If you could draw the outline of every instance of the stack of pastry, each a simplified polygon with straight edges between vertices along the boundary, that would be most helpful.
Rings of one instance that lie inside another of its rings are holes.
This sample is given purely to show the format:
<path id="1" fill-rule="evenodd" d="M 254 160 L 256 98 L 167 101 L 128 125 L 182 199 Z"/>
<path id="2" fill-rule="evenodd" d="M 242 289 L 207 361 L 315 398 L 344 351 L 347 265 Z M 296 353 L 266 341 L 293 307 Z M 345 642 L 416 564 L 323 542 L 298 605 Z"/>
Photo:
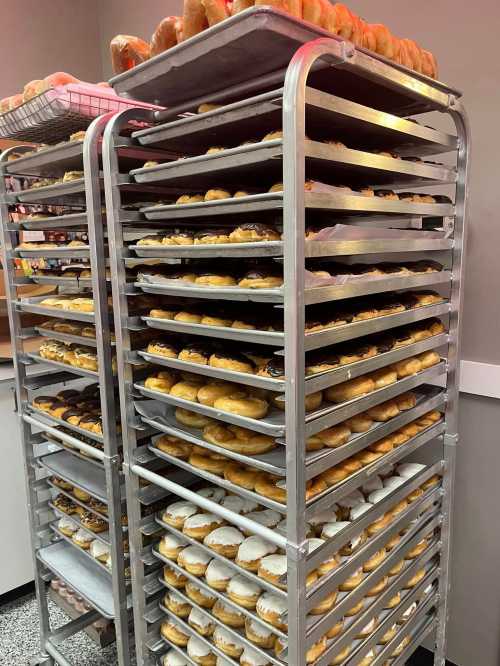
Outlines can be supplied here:
<path id="1" fill-rule="evenodd" d="M 417 72 L 422 73 L 432 78 L 437 78 L 437 64 L 435 56 L 429 51 L 420 47 L 413 39 L 395 37 L 384 24 L 369 24 L 348 9 L 346 5 L 315 0 L 304 1 L 298 0 L 288 3 L 283 0 L 273 0 L 272 7 L 290 14 L 297 19 L 302 19 L 329 33 L 350 41 L 356 46 L 365 48 Z M 110 47 L 113 70 L 115 74 L 124 72 L 216 24 L 250 7 L 269 4 L 269 0 L 235 0 L 231 3 L 227 3 L 223 0 L 184 0 L 183 16 L 170 16 L 163 19 L 157 27 L 149 44 L 135 36 L 118 35 L 111 40 Z"/>
<path id="2" fill-rule="evenodd" d="M 203 544 L 205 548 L 187 544 L 182 537 L 172 533 L 165 534 L 158 547 L 163 557 L 170 560 L 214 590 L 213 594 L 174 568 L 165 565 L 164 579 L 170 589 L 162 602 L 168 610 L 184 620 L 202 636 L 234 659 L 244 651 L 232 637 L 227 638 L 211 617 L 233 629 L 244 631 L 247 639 L 262 649 L 274 650 L 278 657 L 284 648 L 284 639 L 278 639 L 269 626 L 287 632 L 286 620 L 283 616 L 287 609 L 286 600 L 276 594 L 264 590 L 257 583 L 238 572 L 224 560 L 234 560 L 237 565 L 282 590 L 286 590 L 287 558 L 274 545 L 258 536 L 249 536 L 226 524 L 214 514 L 202 513 L 198 507 L 188 502 L 179 501 L 168 506 L 162 517 L 164 522 Z M 394 486 L 394 480 L 402 480 L 419 471 L 408 465 L 403 465 L 395 471 L 408 476 L 391 476 L 392 470 L 388 470 L 384 478 L 373 479 L 361 493 L 351 495 L 342 507 L 332 507 L 317 522 L 314 529 L 319 536 L 307 539 L 310 551 L 315 550 L 349 525 L 348 519 L 354 520 L 372 507 L 366 500 L 368 496 L 384 490 L 385 481 L 388 494 Z M 328 632 L 308 653 L 308 664 L 317 659 L 327 648 L 327 641 L 340 635 L 344 629 L 344 622 L 367 608 L 387 587 L 391 579 L 400 574 L 408 562 L 421 555 L 428 548 L 432 535 L 428 534 L 399 562 L 349 611 Z M 415 492 L 343 547 L 339 553 L 329 557 L 307 577 L 307 585 L 313 585 L 322 576 L 327 576 L 342 563 L 347 562 L 368 539 L 375 535 L 418 497 Z M 323 615 L 335 607 L 339 592 L 351 592 L 382 563 L 399 542 L 398 534 L 369 558 L 333 592 L 310 612 L 314 615 Z M 224 493 L 219 487 L 210 487 L 200 490 L 201 494 L 252 519 L 262 511 L 250 512 L 245 500 Z M 162 626 L 162 635 L 179 647 L 186 647 L 189 637 L 175 621 L 170 620 Z M 357 640 L 367 638 L 377 629 L 378 621 L 375 616 L 357 636 Z M 404 585 L 404 589 L 414 588 L 425 576 L 425 569 L 421 569 Z M 402 600 L 399 592 L 387 602 L 386 609 L 395 609 Z M 413 607 L 401 615 L 400 624 L 406 623 L 417 608 Z M 380 637 L 379 645 L 385 645 L 396 633 Z M 202 620 L 186 598 L 201 609 Z M 425 489 L 440 480 L 430 479 Z M 237 605 L 246 610 L 245 614 L 238 611 Z M 345 657 L 332 663 L 342 663 Z M 260 625 L 262 619 L 268 626 Z"/>
<path id="3" fill-rule="evenodd" d="M 49 339 L 42 343 L 39 349 L 39 353 L 42 358 L 54 361 L 94 372 L 98 370 L 98 358 L 95 349 L 73 344 L 69 344 Z M 116 373 L 116 356 L 113 356 L 112 363 L 113 372 Z"/>

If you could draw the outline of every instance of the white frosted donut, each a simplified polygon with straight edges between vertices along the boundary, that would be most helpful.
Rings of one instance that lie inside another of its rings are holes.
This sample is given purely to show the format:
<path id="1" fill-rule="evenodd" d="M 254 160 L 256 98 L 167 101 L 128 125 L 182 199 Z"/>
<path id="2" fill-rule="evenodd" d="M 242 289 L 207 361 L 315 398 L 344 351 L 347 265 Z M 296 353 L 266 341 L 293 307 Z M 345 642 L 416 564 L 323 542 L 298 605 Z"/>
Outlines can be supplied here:
<path id="1" fill-rule="evenodd" d="M 219 503 L 226 496 L 226 492 L 224 489 L 216 487 L 206 487 L 199 490 L 196 490 L 196 494 L 206 499 L 209 499 L 214 502 Z"/>
<path id="2" fill-rule="evenodd" d="M 244 500 L 244 505 L 242 511 L 242 515 L 247 515 L 247 514 L 257 510 L 261 505 L 253 500 L 247 499 Z"/>
<path id="3" fill-rule="evenodd" d="M 161 662 L 162 666 L 188 666 L 189 662 L 180 653 L 173 649 L 172 649 L 164 655 Z"/>
<path id="4" fill-rule="evenodd" d="M 211 652 L 209 648 L 204 641 L 194 636 L 191 636 L 187 644 L 187 652 L 190 657 L 195 658 L 200 658 L 205 657 L 211 654 Z"/>
<path id="5" fill-rule="evenodd" d="M 105 555 L 109 555 L 110 551 L 110 547 L 102 542 L 98 541 L 99 540 L 94 540 L 90 546 L 90 553 L 92 557 L 97 558 L 101 557 Z"/>
<path id="6" fill-rule="evenodd" d="M 404 484 L 407 480 L 407 479 L 401 476 L 392 476 L 384 480 L 383 486 L 386 488 L 390 488 L 392 490 Z"/>
<path id="7" fill-rule="evenodd" d="M 390 488 L 385 488 L 373 492 L 368 496 L 368 500 L 372 505 L 382 501 L 389 495 L 394 491 Z"/>
<path id="8" fill-rule="evenodd" d="M 166 549 L 174 549 L 182 547 L 187 546 L 188 542 L 181 538 L 176 535 L 170 534 L 165 534 L 162 538 L 162 542 Z"/>
<path id="9" fill-rule="evenodd" d="M 359 518 L 363 515 L 368 511 L 373 508 L 373 504 L 369 502 L 363 502 L 363 503 L 351 508 L 349 514 L 349 518 L 353 521 Z M 374 492 L 380 492 L 379 490 Z"/>
<path id="10" fill-rule="evenodd" d="M 244 508 L 245 500 L 235 495 L 231 495 L 223 498 L 220 504 L 223 507 L 238 514 L 241 514 Z"/>
<path id="11" fill-rule="evenodd" d="M 58 527 L 61 531 L 65 529 L 69 531 L 76 532 L 78 529 L 78 524 L 73 520 L 67 516 L 63 516 L 59 519 L 58 523 Z"/>
<path id="12" fill-rule="evenodd" d="M 223 582 L 229 582 L 234 575 L 234 571 L 224 563 L 215 559 L 213 559 L 208 566 L 205 573 L 205 578 L 208 584 L 211 585 Z"/>
<path id="13" fill-rule="evenodd" d="M 367 482 L 363 485 L 361 489 L 364 495 L 367 496 L 372 492 L 382 489 L 384 486 L 382 479 L 377 475 L 372 476 L 374 477 L 369 478 Z"/>
<path id="14" fill-rule="evenodd" d="M 246 624 L 247 630 L 249 630 L 252 634 L 257 636 L 263 639 L 263 640 L 268 639 L 272 636 L 274 636 L 274 632 L 273 632 L 254 620 L 247 617 Z"/>
<path id="15" fill-rule="evenodd" d="M 179 519 L 186 519 L 191 516 L 197 513 L 200 510 L 194 504 L 187 502 L 176 502 L 166 507 L 166 513 L 174 518 Z"/>
<path id="16" fill-rule="evenodd" d="M 188 619 L 188 623 L 191 625 L 197 625 L 203 629 L 207 629 L 214 624 L 209 615 L 202 613 L 197 607 L 193 607 L 190 612 Z"/>
<path id="17" fill-rule="evenodd" d="M 272 554 L 265 557 L 261 560 L 260 569 L 264 570 L 268 572 L 273 576 L 277 576 L 281 577 L 287 573 L 287 555 Z"/>
<path id="18" fill-rule="evenodd" d="M 233 662 L 220 656 L 217 656 L 216 665 L 217 666 L 233 666 Z"/>
<path id="19" fill-rule="evenodd" d="M 256 535 L 246 538 L 239 547 L 237 557 L 238 560 L 244 562 L 254 562 L 261 559 L 267 555 L 274 554 L 277 550 L 277 546 L 267 541 Z"/>
<path id="20" fill-rule="evenodd" d="M 255 511 L 248 513 L 246 517 L 251 520 L 271 529 L 277 526 L 282 519 L 281 514 L 271 509 L 267 509 L 262 511 Z"/>
<path id="21" fill-rule="evenodd" d="M 287 604 L 286 599 L 265 591 L 259 598 L 256 605 L 256 609 L 258 614 L 274 613 L 281 616 L 287 612 Z"/>
<path id="22" fill-rule="evenodd" d="M 340 507 L 349 509 L 354 507 L 364 502 L 365 500 L 363 494 L 358 490 L 356 490 L 351 493 L 343 498 L 337 500 L 338 504 Z"/>
<path id="23" fill-rule="evenodd" d="M 349 526 L 352 522 L 344 521 L 340 521 L 335 523 L 328 523 L 323 526 L 322 530 L 321 537 L 325 539 L 330 539 L 336 536 L 340 532 Z M 361 542 L 361 536 L 356 536 L 358 537 L 353 537 L 347 545 L 353 550 L 355 550 Z"/>
<path id="24" fill-rule="evenodd" d="M 231 579 L 227 588 L 227 593 L 243 597 L 252 597 L 261 593 L 262 592 L 262 588 L 251 580 L 242 575 L 238 574 Z"/>
<path id="25" fill-rule="evenodd" d="M 270 664 L 269 660 L 264 656 L 260 653 L 246 646 L 240 658 L 240 663 L 243 666 L 269 666 Z"/>
<path id="26" fill-rule="evenodd" d="M 425 469 L 427 469 L 425 465 L 417 463 L 402 463 L 396 467 L 396 474 L 402 477 L 406 478 L 410 478 L 416 475 Z"/>
<path id="27" fill-rule="evenodd" d="M 229 526 L 225 526 L 216 529 L 204 538 L 204 545 L 211 547 L 215 545 L 228 546 L 237 546 L 243 542 L 245 538 L 244 536 L 237 528 Z"/>
<path id="28" fill-rule="evenodd" d="M 203 550 L 196 546 L 189 546 L 180 552 L 179 558 L 186 564 L 189 565 L 198 565 L 196 564 L 207 565 L 211 561 L 212 557 Z"/>
<path id="29" fill-rule="evenodd" d="M 338 510 L 338 506 L 334 504 L 329 508 L 317 514 L 310 519 L 310 523 L 313 527 L 317 527 L 322 525 L 326 523 L 332 523 L 338 520 L 337 512 Z"/>
<path id="30" fill-rule="evenodd" d="M 222 627 L 218 626 L 215 630 L 213 635 L 214 643 L 220 646 L 233 647 L 238 650 L 243 650 L 244 644 L 235 637 L 229 631 Z"/>
<path id="31" fill-rule="evenodd" d="M 200 513 L 191 516 L 187 518 L 184 524 L 184 529 L 194 529 L 203 528 L 207 527 L 213 523 L 220 525 L 224 522 L 222 518 L 211 513 Z"/>

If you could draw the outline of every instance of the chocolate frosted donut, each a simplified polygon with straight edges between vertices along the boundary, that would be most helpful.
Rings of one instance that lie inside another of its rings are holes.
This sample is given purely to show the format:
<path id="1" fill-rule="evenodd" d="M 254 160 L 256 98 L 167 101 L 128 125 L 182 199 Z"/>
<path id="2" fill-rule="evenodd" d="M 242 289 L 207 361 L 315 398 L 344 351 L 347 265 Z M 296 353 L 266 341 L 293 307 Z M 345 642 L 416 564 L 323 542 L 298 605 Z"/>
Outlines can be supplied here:
<path id="1" fill-rule="evenodd" d="M 276 357 L 268 361 L 264 366 L 260 368 L 257 374 L 263 376 L 273 378 L 284 378 L 285 374 L 284 359 Z"/>
<path id="2" fill-rule="evenodd" d="M 274 229 L 262 223 L 256 222 L 250 222 L 239 225 L 229 236 L 230 242 L 236 243 L 247 242 L 273 241 L 280 240 L 280 234 Z"/>
<path id="3" fill-rule="evenodd" d="M 282 267 L 274 263 L 258 265 L 248 270 L 237 285 L 243 288 L 274 288 L 279 287 L 283 284 Z"/>
<path id="4" fill-rule="evenodd" d="M 382 335 L 384 336 L 379 336 L 371 338 L 372 343 L 376 346 L 378 354 L 386 353 L 390 351 L 394 348 L 395 342 L 395 338 L 391 335 Z"/>
<path id="5" fill-rule="evenodd" d="M 186 345 L 180 352 L 178 356 L 179 360 L 206 365 L 213 349 L 208 345 L 204 345 L 200 343 L 191 343 L 193 344 Z"/>

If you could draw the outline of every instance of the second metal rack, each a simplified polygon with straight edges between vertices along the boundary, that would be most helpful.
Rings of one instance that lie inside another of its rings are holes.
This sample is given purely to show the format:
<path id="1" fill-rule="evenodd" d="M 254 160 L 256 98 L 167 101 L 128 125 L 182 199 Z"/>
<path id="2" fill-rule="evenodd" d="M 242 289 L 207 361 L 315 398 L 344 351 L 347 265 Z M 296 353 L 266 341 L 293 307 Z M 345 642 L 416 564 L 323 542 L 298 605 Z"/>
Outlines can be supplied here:
<path id="1" fill-rule="evenodd" d="M 449 583 L 450 523 L 457 424 L 458 323 L 461 297 L 463 231 L 465 216 L 468 139 L 465 113 L 456 98 L 376 60 L 336 40 L 321 39 L 300 48 L 287 69 L 283 88 L 242 100 L 246 90 L 266 89 L 267 77 L 242 84 L 240 98 L 235 87 L 228 104 L 206 114 L 191 115 L 133 133 L 131 141 L 148 147 L 190 153 L 186 158 L 124 173 L 117 150 L 124 127 L 131 118 L 155 120 L 154 116 L 127 112 L 114 119 L 105 131 L 104 166 L 124 438 L 125 473 L 133 553 L 139 551 L 139 534 L 153 528 L 140 514 L 141 478 L 176 495 L 200 512 L 209 512 L 247 535 L 256 535 L 287 556 L 287 577 L 265 582 L 198 539 L 188 538 L 163 510 L 155 517 L 166 533 L 198 548 L 203 557 L 220 562 L 272 595 L 275 616 L 244 606 L 155 547 L 152 553 L 167 566 L 160 585 L 174 592 L 186 578 L 179 598 L 219 628 L 222 620 L 188 591 L 187 582 L 277 638 L 275 648 L 257 646 L 237 627 L 226 629 L 236 644 L 273 664 L 401 665 L 429 633 L 436 630 L 435 666 L 444 666 Z M 159 449 L 156 437 L 148 450 L 193 475 L 193 490 L 146 470 L 140 459 L 145 450 L 137 441 L 138 425 L 148 425 L 181 442 L 220 456 L 225 450 L 204 439 L 201 427 L 214 419 L 219 426 L 235 425 L 276 438 L 276 449 L 259 457 L 228 451 L 227 458 L 275 477 L 286 495 L 264 496 L 216 471 L 201 469 L 190 458 Z M 202 642 L 202 649 L 234 665 L 235 659 L 156 599 L 157 588 L 136 554 L 132 561 L 137 658 L 140 666 L 152 666 L 169 646 L 193 664 L 186 647 L 192 636 Z M 218 368 L 134 348 L 130 332 L 142 326 L 183 336 L 165 338 L 167 344 L 190 339 L 253 344 L 252 356 L 284 357 L 285 372 L 276 379 Z M 133 380 L 134 365 L 146 360 L 158 371 L 185 372 L 188 384 L 194 377 L 234 382 L 252 396 L 268 390 L 276 397 L 284 392 L 286 408 L 252 418 L 169 393 L 171 386 L 159 388 Z M 313 375 L 306 375 L 306 353 L 380 332 L 398 334 L 397 326 L 424 322 L 440 315 L 447 322 L 440 332 L 392 351 Z M 445 263 L 442 271 L 419 272 L 326 286 L 308 285 L 305 275 L 306 260 L 323 258 L 399 260 L 402 253 L 412 259 L 431 256 Z M 283 258 L 283 285 L 262 290 L 198 286 L 163 272 L 174 261 L 181 273 L 206 258 L 216 261 L 221 275 L 226 261 L 252 262 L 254 258 Z M 204 225 L 224 231 L 256 216 L 271 226 L 282 223 L 283 239 L 270 244 L 156 245 L 126 244 L 126 236 Z M 327 402 L 306 413 L 305 397 L 347 381 L 436 350 L 442 351 L 434 365 L 337 404 Z M 425 202 L 342 191 L 304 191 L 305 179 L 318 176 L 318 160 L 329 184 L 348 173 L 356 186 L 391 186 L 400 189 L 411 171 L 413 186 L 454 184 L 455 204 L 446 198 Z M 306 445 L 329 429 L 407 396 L 407 391 L 415 391 L 414 402 L 372 427 L 322 452 L 306 451 Z M 342 137 L 382 149 L 385 141 L 403 155 L 456 152 L 457 170 L 376 155 L 359 149 L 318 146 L 304 138 L 326 128 Z M 306 224 L 317 215 L 323 226 L 334 223 L 403 229 L 397 243 L 378 239 L 347 242 L 306 240 Z M 119 184 L 123 176 L 172 188 L 170 201 L 143 208 L 133 220 L 124 209 Z M 312 497 L 305 494 L 318 475 L 331 472 L 404 429 L 406 438 Z M 418 466 L 373 494 L 364 490 L 360 514 L 344 502 L 380 474 L 387 480 L 386 466 L 420 453 L 424 446 L 434 462 Z M 310 551 L 309 532 L 337 502 L 349 512 L 339 511 L 349 521 Z M 401 117 L 407 108 L 416 113 L 433 110 L 450 114 L 459 137 L 426 128 Z M 353 95 L 362 78 L 378 101 L 390 87 L 383 111 L 347 100 L 351 74 Z M 164 298 L 152 313 L 139 319 L 130 316 L 129 299 L 141 292 Z M 229 190 L 247 190 L 242 196 L 175 204 L 178 195 L 196 194 L 222 185 Z M 267 509 L 268 522 L 252 512 L 241 514 L 219 503 L 225 492 Z M 330 571 L 308 587 L 307 578 L 367 531 L 370 537 L 337 561 Z M 283 318 L 283 326 L 243 326 L 245 308 L 256 305 L 260 324 Z M 148 260 L 157 260 L 157 266 L 131 281 L 126 270 Z M 440 293 L 419 292 L 424 300 L 403 307 L 408 291 L 436 287 Z M 274 144 L 251 140 L 281 126 L 284 136 Z M 174 420 L 177 408 L 191 411 L 201 428 Z M 385 553 L 376 567 L 365 569 L 357 585 L 345 586 L 381 550 Z M 406 229 L 438 229 L 438 237 L 424 234 L 414 241 Z M 171 619 L 185 642 L 171 641 L 165 633 Z M 282 176 L 283 193 L 261 193 Z M 342 72 L 342 99 L 333 95 L 337 72 Z M 383 294 L 392 295 L 398 304 L 384 312 Z M 376 618 L 375 629 L 360 638 L 363 629 Z M 241 146 L 234 150 L 220 147 L 230 139 Z M 308 313 L 322 304 L 317 327 L 315 318 Z M 430 386 L 445 375 L 444 390 Z M 321 59 L 321 78 L 314 76 Z M 226 308 L 213 308 L 216 299 Z M 344 630 L 333 632 L 340 621 Z M 183 100 L 183 111 L 192 108 Z"/>

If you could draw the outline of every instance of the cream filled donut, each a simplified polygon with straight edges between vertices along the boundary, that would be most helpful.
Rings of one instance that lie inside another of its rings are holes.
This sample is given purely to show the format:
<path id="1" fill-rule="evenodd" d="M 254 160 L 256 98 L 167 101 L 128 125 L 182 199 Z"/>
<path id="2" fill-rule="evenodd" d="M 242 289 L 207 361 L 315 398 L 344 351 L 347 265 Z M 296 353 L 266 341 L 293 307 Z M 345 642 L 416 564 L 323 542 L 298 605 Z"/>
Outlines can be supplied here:
<path id="1" fill-rule="evenodd" d="M 362 516 L 373 508 L 373 503 L 369 502 L 365 502 L 358 504 L 350 509 L 349 516 L 350 521 L 354 521 L 362 517 Z M 374 491 L 377 492 L 379 491 Z"/>
<path id="2" fill-rule="evenodd" d="M 265 649 L 269 649 L 273 648 L 276 640 L 276 637 L 274 633 L 256 621 L 247 617 L 245 620 L 245 634 L 248 640 L 249 640 L 256 645 Z"/>
<path id="3" fill-rule="evenodd" d="M 215 487 L 206 487 L 196 491 L 196 494 L 202 497 L 210 500 L 219 504 L 226 495 L 226 491 L 224 489 Z"/>
<path id="4" fill-rule="evenodd" d="M 167 507 L 161 518 L 168 524 L 178 529 L 182 529 L 184 523 L 187 518 L 196 514 L 199 510 L 197 506 L 188 502 L 175 502 Z"/>
<path id="5" fill-rule="evenodd" d="M 73 520 L 66 516 L 62 516 L 59 520 L 57 524 L 58 530 L 63 534 L 70 537 L 77 532 L 79 528 L 77 523 Z"/>
<path id="6" fill-rule="evenodd" d="M 177 561 L 180 566 L 193 575 L 198 576 L 203 576 L 212 557 L 202 549 L 195 546 L 189 546 L 180 552 Z"/>
<path id="7" fill-rule="evenodd" d="M 177 561 L 177 558 L 181 550 L 187 546 L 187 542 L 176 535 L 170 534 L 165 534 L 162 538 L 159 543 L 158 549 L 160 553 L 169 559 Z"/>
<path id="8" fill-rule="evenodd" d="M 258 536 L 254 535 L 246 538 L 239 546 L 235 561 L 238 565 L 247 570 L 257 572 L 259 568 L 262 558 L 277 552 L 277 547 L 273 544 L 265 540 Z"/>
<path id="9" fill-rule="evenodd" d="M 286 578 L 287 570 L 287 555 L 273 554 L 262 557 L 258 570 L 258 576 L 271 583 L 281 589 L 286 590 L 287 588 Z"/>
<path id="10" fill-rule="evenodd" d="M 171 650 L 162 656 L 161 663 L 162 666 L 189 666 L 189 663 L 184 656 L 172 648 Z"/>
<path id="11" fill-rule="evenodd" d="M 240 666 L 271 666 L 271 662 L 263 655 L 259 652 L 255 651 L 248 647 L 245 647 L 242 654 L 240 658 Z"/>
<path id="12" fill-rule="evenodd" d="M 175 645 L 182 647 L 186 647 L 189 640 L 189 633 L 188 635 L 180 623 L 172 619 L 170 619 L 161 625 L 160 631 L 163 637 Z"/>
<path id="13" fill-rule="evenodd" d="M 216 596 L 211 594 L 199 586 L 188 580 L 185 585 L 185 590 L 186 594 L 190 599 L 203 608 L 212 608 L 216 602 L 217 598 Z"/>
<path id="14" fill-rule="evenodd" d="M 163 570 L 163 576 L 165 581 L 170 585 L 175 588 L 181 589 L 185 586 L 187 579 L 184 575 L 179 573 L 170 567 L 165 566 Z"/>
<path id="15" fill-rule="evenodd" d="M 187 536 L 202 542 L 205 537 L 217 528 L 224 524 L 224 520 L 220 517 L 211 513 L 198 513 L 187 518 L 184 523 L 182 531 Z"/>
<path id="16" fill-rule="evenodd" d="M 344 591 L 352 591 L 362 582 L 363 578 L 363 571 L 362 567 L 355 570 L 351 576 L 342 582 L 339 586 L 339 590 Z"/>
<path id="17" fill-rule="evenodd" d="M 259 597 L 256 606 L 256 611 L 258 616 L 269 624 L 283 631 L 287 630 L 286 620 L 282 618 L 287 612 L 287 603 L 285 599 L 268 592 L 266 592 Z"/>
<path id="18" fill-rule="evenodd" d="M 275 528 L 281 521 L 281 514 L 271 509 L 267 509 L 262 511 L 254 511 L 247 514 L 246 516 L 248 519 L 258 523 L 270 529 Z M 245 535 L 248 536 L 251 534 L 245 530 Z"/>
<path id="19" fill-rule="evenodd" d="M 201 666 L 215 666 L 216 658 L 206 643 L 200 639 L 192 635 L 188 640 L 186 649 L 188 655 L 193 661 Z"/>
<path id="20" fill-rule="evenodd" d="M 316 533 L 319 534 L 321 533 L 323 525 L 329 523 L 336 523 L 339 519 L 338 517 L 339 507 L 335 504 L 329 508 L 317 514 L 310 519 L 310 524 Z"/>
<path id="21" fill-rule="evenodd" d="M 217 528 L 205 537 L 204 542 L 205 545 L 219 554 L 230 559 L 234 559 L 238 552 L 239 547 L 246 537 L 236 528 L 231 526 L 226 526 Z"/>
<path id="22" fill-rule="evenodd" d="M 262 593 L 262 588 L 258 585 L 244 576 L 242 575 L 236 575 L 230 580 L 226 591 L 229 598 L 236 603 L 241 606 L 248 609 L 254 609 L 258 599 Z"/>
<path id="23" fill-rule="evenodd" d="M 401 476 L 391 476 L 384 480 L 384 488 L 389 488 L 393 490 L 402 485 L 408 480 Z"/>
<path id="24" fill-rule="evenodd" d="M 398 629 L 398 628 L 397 624 L 393 625 L 379 638 L 378 643 L 380 645 L 385 645 L 390 641 L 396 636 Z"/>
<path id="25" fill-rule="evenodd" d="M 356 639 L 363 639 L 369 636 L 376 629 L 378 622 L 377 618 L 373 618 L 364 626 L 356 637 Z"/>
<path id="26" fill-rule="evenodd" d="M 385 488 L 378 490 L 371 493 L 368 497 L 368 501 L 373 505 L 374 505 L 382 501 L 387 497 L 393 492 L 393 488 Z"/>
<path id="27" fill-rule="evenodd" d="M 164 603 L 165 607 L 169 609 L 173 613 L 179 617 L 184 618 L 188 617 L 191 611 L 192 607 L 189 603 L 185 602 L 180 595 L 173 591 L 169 591 L 164 598 Z"/>
<path id="28" fill-rule="evenodd" d="M 194 628 L 197 633 L 205 637 L 210 637 L 213 633 L 215 629 L 215 623 L 211 620 L 209 615 L 203 612 L 196 608 L 191 608 L 190 612 L 188 616 L 188 624 Z"/>
<path id="29" fill-rule="evenodd" d="M 396 475 L 406 478 L 411 478 L 426 469 L 425 465 L 417 463 L 402 463 L 396 467 Z"/>
<path id="30" fill-rule="evenodd" d="M 230 632 L 226 629 L 222 627 L 217 627 L 214 632 L 213 639 L 214 644 L 222 651 L 229 656 L 237 659 L 242 654 L 244 647 L 243 643 L 239 640 Z"/>
<path id="31" fill-rule="evenodd" d="M 106 563 L 110 555 L 110 547 L 106 544 L 95 539 L 90 545 L 89 551 L 92 556 L 93 557 L 101 562 Z"/>
<path id="32" fill-rule="evenodd" d="M 225 497 L 221 500 L 220 505 L 229 510 L 235 512 L 233 513 L 242 514 L 245 504 L 245 500 L 242 498 L 235 495 L 230 495 Z"/>
<path id="33" fill-rule="evenodd" d="M 244 627 L 245 622 L 245 618 L 244 614 L 238 611 L 231 606 L 218 599 L 212 610 L 213 615 L 229 627 L 236 628 Z"/>
<path id="34" fill-rule="evenodd" d="M 224 563 L 217 560 L 213 559 L 208 566 L 205 572 L 205 579 L 209 586 L 219 591 L 226 591 L 229 582 L 234 575 L 234 571 Z"/>
<path id="35" fill-rule="evenodd" d="M 335 555 L 334 555 L 327 558 L 318 566 L 317 571 L 319 575 L 324 575 L 338 566 L 339 562 Z M 326 543 L 324 539 L 318 538 L 311 538 L 307 540 L 308 550 L 309 554 Z"/>

